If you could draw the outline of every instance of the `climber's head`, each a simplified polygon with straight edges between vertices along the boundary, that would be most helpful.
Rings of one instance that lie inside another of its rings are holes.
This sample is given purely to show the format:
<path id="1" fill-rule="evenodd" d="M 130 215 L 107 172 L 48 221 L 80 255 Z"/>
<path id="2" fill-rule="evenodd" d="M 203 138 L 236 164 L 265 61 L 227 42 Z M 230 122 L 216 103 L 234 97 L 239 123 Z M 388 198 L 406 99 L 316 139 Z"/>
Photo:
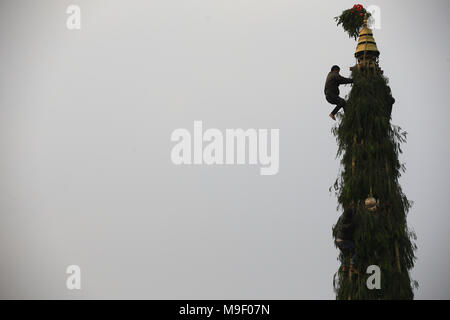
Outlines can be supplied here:
<path id="1" fill-rule="evenodd" d="M 332 72 L 336 72 L 339 73 L 340 69 L 340 67 L 336 65 L 335 65 L 333 66 L 332 66 L 331 70 Z"/>

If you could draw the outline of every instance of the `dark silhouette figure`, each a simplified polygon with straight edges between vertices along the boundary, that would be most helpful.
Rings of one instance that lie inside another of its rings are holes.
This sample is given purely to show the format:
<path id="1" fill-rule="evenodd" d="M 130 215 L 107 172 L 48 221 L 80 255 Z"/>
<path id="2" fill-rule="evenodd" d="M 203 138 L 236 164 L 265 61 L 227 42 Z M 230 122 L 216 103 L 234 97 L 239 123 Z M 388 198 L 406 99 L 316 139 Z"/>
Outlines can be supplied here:
<path id="1" fill-rule="evenodd" d="M 326 99 L 330 104 L 337 105 L 332 111 L 329 116 L 334 120 L 336 120 L 335 116 L 340 109 L 343 108 L 345 112 L 345 106 L 346 102 L 343 98 L 339 97 L 339 85 L 344 84 L 353 83 L 353 79 L 342 77 L 339 73 L 340 69 L 338 65 L 334 65 L 328 75 L 326 79 L 324 91 Z"/>

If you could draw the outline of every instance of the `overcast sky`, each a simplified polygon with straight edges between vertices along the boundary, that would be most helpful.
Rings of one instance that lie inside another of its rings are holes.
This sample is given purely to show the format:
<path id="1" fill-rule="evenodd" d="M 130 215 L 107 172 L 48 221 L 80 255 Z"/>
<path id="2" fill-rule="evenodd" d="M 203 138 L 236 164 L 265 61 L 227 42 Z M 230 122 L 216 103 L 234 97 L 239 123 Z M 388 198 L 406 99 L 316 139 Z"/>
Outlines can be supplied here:
<path id="1" fill-rule="evenodd" d="M 38 0 L 2 0 L 0 6 L 0 256 L 0 298 L 121 298 L 182 299 L 333 299 L 332 278 L 339 266 L 337 249 L 333 245 L 331 229 L 338 216 L 336 199 L 328 190 L 339 173 L 336 141 L 330 131 L 334 124 L 328 116 L 332 108 L 324 99 L 322 85 L 332 64 L 340 64 L 341 74 L 348 77 L 356 45 L 332 19 L 355 3 L 348 1 L 249 0 Z M 381 29 L 373 31 L 381 54 L 380 62 L 396 99 L 391 120 L 409 133 L 401 160 L 408 170 L 400 180 L 405 193 L 414 203 L 407 220 L 418 236 L 418 259 L 411 276 L 421 284 L 415 298 L 450 299 L 450 220 L 448 199 L 450 187 L 449 96 L 450 47 L 448 39 L 450 1 L 378 1 L 361 3 L 381 8 Z M 205 166 L 175 166 L 170 160 L 172 131 L 180 127 L 193 131 L 194 120 L 202 120 L 204 128 L 243 128 L 280 129 L 280 166 L 278 175 L 260 176 L 258 165 Z M 76 264 L 82 269 L 82 289 L 70 291 L 66 288 L 66 266 Z M 66 9 L 71 3 L 81 6 L 81 30 L 66 29 Z M 349 92 L 349 85 L 341 90 L 342 96 Z"/>

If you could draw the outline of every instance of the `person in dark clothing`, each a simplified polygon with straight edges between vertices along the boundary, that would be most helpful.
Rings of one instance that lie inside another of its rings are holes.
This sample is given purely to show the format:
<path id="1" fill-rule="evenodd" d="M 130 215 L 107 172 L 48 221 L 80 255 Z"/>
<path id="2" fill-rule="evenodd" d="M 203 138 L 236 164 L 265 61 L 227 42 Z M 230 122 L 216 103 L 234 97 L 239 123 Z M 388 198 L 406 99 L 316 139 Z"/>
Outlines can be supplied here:
<path id="1" fill-rule="evenodd" d="M 354 226 L 354 220 L 355 210 L 352 208 L 347 208 L 340 217 L 336 225 L 336 245 L 340 250 L 344 256 L 351 255 L 350 264 L 350 272 L 357 273 L 355 266 L 354 268 L 356 254 L 355 249 L 355 245 L 353 240 Z M 345 271 L 345 266 L 344 266 L 342 271 Z"/>
<path id="2" fill-rule="evenodd" d="M 389 118 L 391 118 L 392 108 L 393 104 L 395 103 L 395 99 L 392 97 L 391 88 L 388 86 L 387 85 L 389 95 L 390 97 L 390 103 L 388 107 L 388 114 Z"/>
<path id="3" fill-rule="evenodd" d="M 345 106 L 346 102 L 343 98 L 339 97 L 340 92 L 339 91 L 339 85 L 344 84 L 353 83 L 353 79 L 343 77 L 339 74 L 340 70 L 339 66 L 334 65 L 328 75 L 326 79 L 324 91 L 326 99 L 330 104 L 337 105 L 332 111 L 329 116 L 334 120 L 336 120 L 335 116 L 340 109 L 343 108 L 345 112 Z"/>

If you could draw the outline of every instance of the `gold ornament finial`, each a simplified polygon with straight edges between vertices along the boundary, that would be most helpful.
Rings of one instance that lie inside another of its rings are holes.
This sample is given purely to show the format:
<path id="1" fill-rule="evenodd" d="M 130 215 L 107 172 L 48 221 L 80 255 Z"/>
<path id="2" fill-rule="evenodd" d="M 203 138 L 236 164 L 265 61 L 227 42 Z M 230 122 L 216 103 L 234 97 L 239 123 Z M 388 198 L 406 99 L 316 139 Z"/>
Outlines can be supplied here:
<path id="1" fill-rule="evenodd" d="M 359 36 L 358 42 L 355 53 L 355 57 L 357 58 L 359 64 L 366 64 L 373 65 L 375 64 L 380 53 L 377 48 L 375 40 L 373 36 L 372 30 L 367 26 L 368 18 L 366 13 L 364 16 L 363 25 L 360 31 Z"/>
<path id="2" fill-rule="evenodd" d="M 363 27 L 367 27 L 368 18 L 366 12 L 364 15 L 363 23 Z"/>

